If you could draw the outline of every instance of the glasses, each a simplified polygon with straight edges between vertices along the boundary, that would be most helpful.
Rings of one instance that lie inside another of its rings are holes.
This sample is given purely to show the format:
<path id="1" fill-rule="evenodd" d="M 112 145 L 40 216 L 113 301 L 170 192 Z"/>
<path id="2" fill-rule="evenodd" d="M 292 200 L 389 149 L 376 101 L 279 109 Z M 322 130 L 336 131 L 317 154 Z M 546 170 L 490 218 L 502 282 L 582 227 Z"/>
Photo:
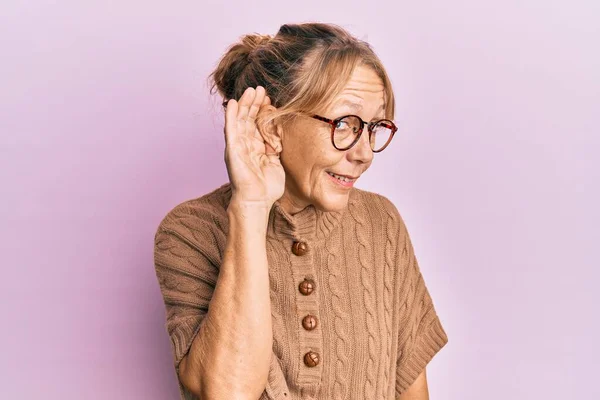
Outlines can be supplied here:
<path id="1" fill-rule="evenodd" d="M 372 151 L 376 153 L 383 151 L 389 144 L 398 128 L 391 120 L 383 119 L 373 122 L 367 122 L 355 115 L 347 115 L 333 120 L 317 115 L 311 115 L 312 118 L 325 122 L 331 125 L 331 138 L 333 146 L 340 151 L 346 151 L 353 147 L 359 140 L 366 124 L 369 136 L 369 141 Z"/>
<path id="2" fill-rule="evenodd" d="M 383 119 L 373 122 L 366 122 L 356 115 L 346 115 L 333 120 L 317 115 L 309 115 L 308 116 L 331 125 L 331 138 L 333 146 L 338 150 L 342 151 L 346 151 L 353 147 L 359 141 L 366 124 L 369 135 L 369 141 L 371 148 L 374 153 L 378 153 L 384 150 L 389 144 L 398 129 L 394 122 L 387 119 Z M 221 104 L 226 108 L 228 100 Z"/>

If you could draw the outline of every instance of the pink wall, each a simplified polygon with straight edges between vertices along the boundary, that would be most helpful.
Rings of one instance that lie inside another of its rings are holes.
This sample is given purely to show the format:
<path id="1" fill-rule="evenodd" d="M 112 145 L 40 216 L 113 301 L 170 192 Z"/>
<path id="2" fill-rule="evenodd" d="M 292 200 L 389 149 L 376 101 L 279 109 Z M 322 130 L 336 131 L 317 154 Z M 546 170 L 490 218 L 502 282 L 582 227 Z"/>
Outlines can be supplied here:
<path id="1" fill-rule="evenodd" d="M 600 54 L 598 50 L 600 2 L 516 1 L 395 2 L 385 7 L 374 2 L 308 1 L 271 5 L 236 1 L 141 2 L 68 1 L 4 2 L 0 16 L 0 176 L 2 180 L 0 239 L 2 245 L 0 399 L 176 399 L 177 389 L 164 322 L 164 310 L 153 268 L 153 236 L 160 219 L 179 202 L 202 195 L 226 180 L 219 99 L 210 100 L 205 79 L 226 47 L 246 32 L 275 33 L 281 23 L 322 20 L 338 23 L 372 43 L 389 70 L 396 91 L 401 129 L 392 146 L 377 158 L 359 187 L 381 193 L 394 200 L 407 222 L 428 286 L 451 341 L 427 368 L 432 399 L 480 400 L 600 398 L 596 375 L 599 369 L 598 280 L 599 199 Z"/>

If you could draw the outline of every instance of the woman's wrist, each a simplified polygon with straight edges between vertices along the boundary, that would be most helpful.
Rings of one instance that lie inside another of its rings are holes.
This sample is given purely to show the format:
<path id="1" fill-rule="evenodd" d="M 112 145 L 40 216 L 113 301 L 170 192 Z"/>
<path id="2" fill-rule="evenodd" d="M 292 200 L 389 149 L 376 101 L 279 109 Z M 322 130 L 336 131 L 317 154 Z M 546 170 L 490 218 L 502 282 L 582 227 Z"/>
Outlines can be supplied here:
<path id="1" fill-rule="evenodd" d="M 230 225 L 233 223 L 240 225 L 246 228 L 260 229 L 261 234 L 264 230 L 265 234 L 270 212 L 272 205 L 267 202 L 247 201 L 232 198 L 227 209 L 227 213 L 230 221 Z"/>
<path id="2" fill-rule="evenodd" d="M 228 210 L 233 209 L 245 211 L 246 210 L 257 212 L 259 213 L 264 212 L 269 213 L 274 203 L 266 200 L 249 200 L 238 197 L 234 195 L 231 199 L 229 205 Z"/>

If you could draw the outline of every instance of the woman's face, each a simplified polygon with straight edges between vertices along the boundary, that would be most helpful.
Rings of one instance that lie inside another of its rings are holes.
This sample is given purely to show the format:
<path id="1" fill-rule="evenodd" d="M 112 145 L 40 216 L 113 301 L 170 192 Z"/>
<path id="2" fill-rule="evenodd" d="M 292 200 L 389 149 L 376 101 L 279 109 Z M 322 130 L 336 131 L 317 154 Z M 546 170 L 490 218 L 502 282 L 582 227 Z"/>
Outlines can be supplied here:
<path id="1" fill-rule="evenodd" d="M 331 125 L 307 116 L 300 116 L 283 128 L 281 161 L 286 173 L 285 193 L 280 200 L 285 210 L 293 214 L 312 204 L 317 208 L 324 211 L 342 211 L 347 205 L 349 193 L 356 181 L 370 166 L 374 155 L 369 144 L 367 127 L 365 126 L 359 142 L 347 151 L 339 151 L 331 144 Z M 334 119 L 349 114 L 357 115 L 367 122 L 384 118 L 384 89 L 383 82 L 372 69 L 359 65 L 352 74 L 350 80 L 328 109 L 320 110 L 317 114 L 330 119 Z M 330 173 L 356 178 L 349 182 L 341 182 Z"/>

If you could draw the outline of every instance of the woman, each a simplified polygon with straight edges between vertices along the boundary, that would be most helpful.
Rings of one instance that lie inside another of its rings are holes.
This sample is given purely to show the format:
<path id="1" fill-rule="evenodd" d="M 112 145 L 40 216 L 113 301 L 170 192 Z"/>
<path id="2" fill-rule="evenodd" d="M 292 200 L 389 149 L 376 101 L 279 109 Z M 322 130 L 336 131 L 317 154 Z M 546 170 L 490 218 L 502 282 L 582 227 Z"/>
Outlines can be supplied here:
<path id="1" fill-rule="evenodd" d="M 425 366 L 448 341 L 422 277 L 406 227 L 395 206 L 383 196 L 352 187 L 371 164 L 375 153 L 387 147 L 396 131 L 392 87 L 380 61 L 369 46 L 333 24 L 283 25 L 275 36 L 248 35 L 229 49 L 212 75 L 215 89 L 225 98 L 225 159 L 230 182 L 199 198 L 182 203 L 169 212 L 158 228 L 155 243 L 155 267 L 167 310 L 167 322 L 182 399 L 428 399 Z"/>

